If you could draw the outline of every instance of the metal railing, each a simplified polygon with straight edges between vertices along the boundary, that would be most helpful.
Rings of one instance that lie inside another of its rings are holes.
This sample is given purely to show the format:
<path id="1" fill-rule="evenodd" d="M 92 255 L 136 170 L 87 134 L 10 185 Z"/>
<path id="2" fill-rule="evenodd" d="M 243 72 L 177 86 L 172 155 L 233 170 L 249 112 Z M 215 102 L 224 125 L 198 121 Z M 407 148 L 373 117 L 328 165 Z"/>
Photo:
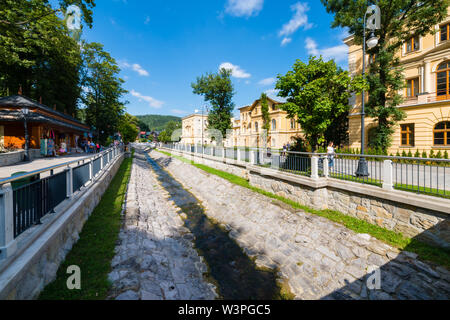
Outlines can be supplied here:
<path id="1" fill-rule="evenodd" d="M 118 148 L 111 148 L 93 156 L 79 160 L 72 161 L 54 166 L 41 169 L 28 173 L 0 180 L 0 219 L 4 220 L 2 224 L 0 220 L 0 226 L 5 226 L 5 230 L 0 230 L 0 248 L 7 244 L 5 236 L 7 234 L 5 221 L 11 221 L 13 228 L 12 240 L 34 225 L 40 224 L 43 217 L 50 213 L 54 212 L 56 207 L 79 191 L 95 178 L 102 171 L 106 169 L 109 164 L 123 152 L 123 148 Z M 30 182 L 26 179 L 39 177 L 42 173 L 51 173 L 47 177 Z M 64 168 L 62 172 L 54 174 L 54 170 Z M 8 220 L 8 215 L 12 215 L 12 219 Z"/>
<path id="2" fill-rule="evenodd" d="M 253 164 L 295 174 L 316 178 L 332 178 L 377 186 L 389 190 L 395 189 L 436 196 L 450 198 L 450 160 L 446 159 L 426 158 L 417 158 L 346 154 L 337 154 L 332 157 L 322 153 L 307 153 L 288 151 L 284 151 L 256 148 L 228 148 L 209 146 L 203 148 L 199 145 L 193 148 L 178 144 L 165 144 L 166 148 L 194 153 L 222 158 L 222 152 L 226 153 L 225 158 Z M 357 174 L 359 161 L 362 156 L 366 159 L 368 175 Z"/>

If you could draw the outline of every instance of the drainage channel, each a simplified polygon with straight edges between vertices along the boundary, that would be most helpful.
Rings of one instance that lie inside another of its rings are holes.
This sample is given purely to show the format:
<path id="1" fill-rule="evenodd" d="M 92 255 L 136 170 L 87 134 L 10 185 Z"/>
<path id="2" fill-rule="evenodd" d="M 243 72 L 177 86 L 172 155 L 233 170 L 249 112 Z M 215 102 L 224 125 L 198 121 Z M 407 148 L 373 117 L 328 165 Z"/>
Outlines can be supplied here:
<path id="1" fill-rule="evenodd" d="M 209 278 L 217 287 L 220 298 L 227 300 L 261 300 L 282 299 L 286 298 L 281 285 L 277 280 L 277 270 L 265 270 L 257 267 L 254 261 L 248 257 L 234 240 L 230 238 L 227 231 L 222 228 L 216 223 L 207 217 L 204 209 L 197 198 L 187 190 L 145 152 L 148 162 L 152 167 L 159 181 L 169 194 L 169 198 L 180 208 L 180 212 L 185 214 L 185 225 L 195 236 L 195 247 L 204 258 L 209 268 Z M 171 161 L 170 157 L 165 161 Z"/>

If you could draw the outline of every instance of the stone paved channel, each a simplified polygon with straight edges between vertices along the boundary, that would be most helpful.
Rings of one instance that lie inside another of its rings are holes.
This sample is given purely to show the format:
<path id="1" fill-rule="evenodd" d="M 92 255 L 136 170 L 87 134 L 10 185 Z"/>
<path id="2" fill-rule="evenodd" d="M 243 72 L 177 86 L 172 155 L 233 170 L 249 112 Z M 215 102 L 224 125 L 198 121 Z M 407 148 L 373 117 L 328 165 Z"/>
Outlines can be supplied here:
<path id="1" fill-rule="evenodd" d="M 133 161 L 132 171 L 127 195 L 126 212 L 124 216 L 124 224 L 119 236 L 119 242 L 116 248 L 116 255 L 112 262 L 113 271 L 109 274 L 109 278 L 113 283 L 109 298 L 120 300 L 212 300 L 217 296 L 214 285 L 208 282 L 204 275 L 207 270 L 207 266 L 194 248 L 193 241 L 194 237 L 190 230 L 184 227 L 184 223 L 179 214 L 179 210 L 173 203 L 169 202 L 167 193 L 159 184 L 145 157 L 138 154 Z"/>
<path id="2" fill-rule="evenodd" d="M 258 266 L 279 270 L 278 276 L 288 281 L 291 290 L 298 299 L 450 299 L 450 272 L 445 268 L 420 261 L 414 253 L 402 252 L 366 234 L 358 234 L 338 224 L 321 217 L 293 209 L 283 204 L 217 177 L 176 159 L 168 157 L 156 151 L 152 151 L 150 155 L 160 166 L 164 168 L 191 193 L 200 200 L 207 216 L 229 231 L 229 235 L 244 251 L 249 257 L 253 258 Z M 380 275 L 380 287 L 376 288 L 376 274 Z M 166 219 L 162 210 L 153 208 L 161 213 L 161 219 Z M 151 187 L 146 183 L 146 189 Z"/>

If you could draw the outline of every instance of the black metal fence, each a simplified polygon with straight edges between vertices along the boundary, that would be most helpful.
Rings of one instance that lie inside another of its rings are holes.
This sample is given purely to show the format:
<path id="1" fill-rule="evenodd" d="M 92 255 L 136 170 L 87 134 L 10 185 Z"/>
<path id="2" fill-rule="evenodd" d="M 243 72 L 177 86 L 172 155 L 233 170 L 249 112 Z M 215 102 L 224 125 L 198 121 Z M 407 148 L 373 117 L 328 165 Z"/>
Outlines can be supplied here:
<path id="1" fill-rule="evenodd" d="M 18 236 L 34 225 L 40 224 L 42 217 L 54 211 L 56 207 L 69 197 L 71 192 L 76 192 L 81 190 L 91 179 L 91 161 L 77 166 L 71 169 L 67 166 L 76 162 L 59 165 L 59 168 L 66 167 L 67 169 L 57 174 L 53 174 L 54 167 L 40 170 L 35 172 L 43 172 L 50 171 L 50 176 L 23 185 L 23 181 L 31 175 L 26 175 L 22 178 L 18 177 L 0 180 L 3 184 L 11 181 L 12 185 L 12 208 L 14 237 Z M 96 176 L 102 169 L 101 162 L 103 159 L 103 169 L 116 157 L 120 154 L 122 150 L 112 149 L 94 157 L 92 163 L 92 177 Z M 69 185 L 72 190 L 67 190 Z"/>

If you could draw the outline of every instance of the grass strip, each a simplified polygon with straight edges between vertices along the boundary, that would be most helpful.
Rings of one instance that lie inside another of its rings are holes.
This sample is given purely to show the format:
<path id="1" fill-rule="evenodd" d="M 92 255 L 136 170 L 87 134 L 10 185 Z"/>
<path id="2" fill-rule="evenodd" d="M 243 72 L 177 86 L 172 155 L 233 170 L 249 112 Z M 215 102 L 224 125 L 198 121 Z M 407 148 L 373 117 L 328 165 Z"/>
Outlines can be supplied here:
<path id="1" fill-rule="evenodd" d="M 108 275 L 111 271 L 111 261 L 115 255 L 114 251 L 121 225 L 121 213 L 131 172 L 132 158 L 125 158 L 101 200 L 84 226 L 79 239 L 58 269 L 56 279 L 44 288 L 38 299 L 41 300 L 106 300 L 110 286 Z M 68 290 L 66 283 L 69 276 L 66 272 L 68 267 L 74 265 L 79 266 L 81 270 L 81 290 Z"/>
<path id="2" fill-rule="evenodd" d="M 222 178 L 237 185 L 241 186 L 268 197 L 282 202 L 300 210 L 323 217 L 340 224 L 357 233 L 366 233 L 388 244 L 401 250 L 409 251 L 418 254 L 420 258 L 440 265 L 450 269 L 450 251 L 443 248 L 433 246 L 416 239 L 406 237 L 400 233 L 389 230 L 357 218 L 352 217 L 340 212 L 333 210 L 316 210 L 289 199 L 276 195 L 272 193 L 253 186 L 245 179 L 235 175 L 201 164 L 196 163 L 184 158 L 164 151 L 158 150 L 161 153 L 175 158 L 192 165 L 204 171 Z"/>

